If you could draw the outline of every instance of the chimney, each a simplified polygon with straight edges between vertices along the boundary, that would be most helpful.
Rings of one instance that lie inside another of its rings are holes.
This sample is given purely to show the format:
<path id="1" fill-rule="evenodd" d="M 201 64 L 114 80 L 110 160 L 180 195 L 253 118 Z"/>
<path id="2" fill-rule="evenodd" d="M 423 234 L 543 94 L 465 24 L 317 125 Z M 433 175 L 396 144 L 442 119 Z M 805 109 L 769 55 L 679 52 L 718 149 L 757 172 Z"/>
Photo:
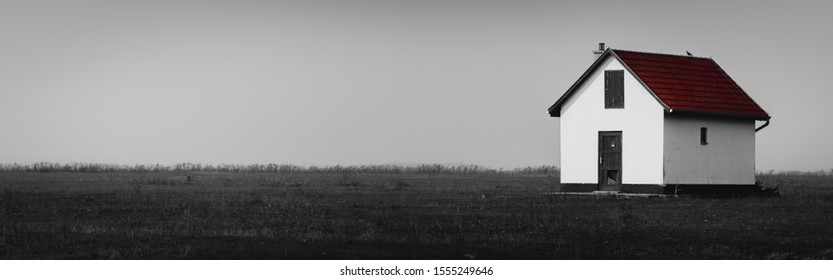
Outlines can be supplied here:
<path id="1" fill-rule="evenodd" d="M 605 47 L 605 43 L 599 43 L 598 47 L 599 46 L 598 50 L 594 50 L 593 53 L 595 58 L 597 58 L 604 52 L 606 48 Z"/>

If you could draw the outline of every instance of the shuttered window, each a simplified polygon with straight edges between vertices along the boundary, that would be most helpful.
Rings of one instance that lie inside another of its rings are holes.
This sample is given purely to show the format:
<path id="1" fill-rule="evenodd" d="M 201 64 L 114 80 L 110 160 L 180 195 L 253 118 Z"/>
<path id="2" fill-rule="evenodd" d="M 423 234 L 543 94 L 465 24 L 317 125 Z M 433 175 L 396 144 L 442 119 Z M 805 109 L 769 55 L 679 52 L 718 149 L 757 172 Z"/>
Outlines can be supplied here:
<path id="1" fill-rule="evenodd" d="M 609 70 L 605 72 L 605 108 L 624 108 L 624 70 Z"/>

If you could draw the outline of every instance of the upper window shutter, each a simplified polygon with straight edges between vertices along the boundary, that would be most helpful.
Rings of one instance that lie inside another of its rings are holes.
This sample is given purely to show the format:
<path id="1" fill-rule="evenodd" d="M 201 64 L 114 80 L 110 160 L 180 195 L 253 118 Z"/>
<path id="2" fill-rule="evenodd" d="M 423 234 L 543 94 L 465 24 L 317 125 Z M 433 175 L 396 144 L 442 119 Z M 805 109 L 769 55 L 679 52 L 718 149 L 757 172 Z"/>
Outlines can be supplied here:
<path id="1" fill-rule="evenodd" d="M 605 108 L 624 108 L 624 70 L 609 70 L 605 72 Z"/>

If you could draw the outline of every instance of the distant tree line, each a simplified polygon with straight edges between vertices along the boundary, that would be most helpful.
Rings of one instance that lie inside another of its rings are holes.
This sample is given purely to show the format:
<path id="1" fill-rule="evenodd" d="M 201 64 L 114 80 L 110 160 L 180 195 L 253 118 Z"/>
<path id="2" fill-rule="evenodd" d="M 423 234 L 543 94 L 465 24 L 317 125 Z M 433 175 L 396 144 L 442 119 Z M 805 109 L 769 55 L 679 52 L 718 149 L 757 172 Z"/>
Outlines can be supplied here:
<path id="1" fill-rule="evenodd" d="M 60 163 L 42 162 L 30 164 L 0 164 L 0 172 L 24 172 L 43 173 L 66 172 L 89 173 L 128 172 L 142 173 L 155 172 L 219 172 L 242 173 L 419 173 L 438 174 L 442 173 L 465 174 L 505 173 L 544 174 L 558 174 L 561 170 L 555 166 L 546 165 L 517 168 L 509 170 L 489 168 L 477 165 L 457 165 L 425 164 L 406 166 L 393 164 L 375 165 L 346 165 L 318 166 L 302 166 L 290 164 L 222 164 L 216 165 L 196 163 L 181 163 L 170 165 L 163 165 L 159 164 L 149 165 L 144 164 L 128 165 L 97 163 Z"/>
<path id="2" fill-rule="evenodd" d="M 756 171 L 757 175 L 762 176 L 833 176 L 833 169 L 827 170 L 820 169 L 813 171 L 781 171 L 769 170 L 765 172 L 763 171 Z"/>

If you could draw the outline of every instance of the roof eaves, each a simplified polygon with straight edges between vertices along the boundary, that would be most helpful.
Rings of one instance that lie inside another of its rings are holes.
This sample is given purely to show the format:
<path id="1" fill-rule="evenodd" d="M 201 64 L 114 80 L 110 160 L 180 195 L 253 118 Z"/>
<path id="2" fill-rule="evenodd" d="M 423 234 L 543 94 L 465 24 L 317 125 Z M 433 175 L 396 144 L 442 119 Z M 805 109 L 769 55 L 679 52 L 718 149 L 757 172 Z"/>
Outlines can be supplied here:
<path id="1" fill-rule="evenodd" d="M 694 111 L 688 110 L 673 110 L 673 116 L 674 115 L 684 115 L 697 116 L 714 117 L 727 118 L 748 119 L 764 121 L 772 119 L 770 115 L 759 115 L 737 114 L 724 113 L 712 112 Z M 669 113 L 672 113 L 670 110 Z"/>
<path id="2" fill-rule="evenodd" d="M 571 96 L 574 92 L 584 81 L 601 63 L 613 50 L 608 47 L 594 62 L 566 92 L 552 105 L 548 108 L 548 112 L 551 117 L 560 117 L 560 108 L 569 96 Z"/>

